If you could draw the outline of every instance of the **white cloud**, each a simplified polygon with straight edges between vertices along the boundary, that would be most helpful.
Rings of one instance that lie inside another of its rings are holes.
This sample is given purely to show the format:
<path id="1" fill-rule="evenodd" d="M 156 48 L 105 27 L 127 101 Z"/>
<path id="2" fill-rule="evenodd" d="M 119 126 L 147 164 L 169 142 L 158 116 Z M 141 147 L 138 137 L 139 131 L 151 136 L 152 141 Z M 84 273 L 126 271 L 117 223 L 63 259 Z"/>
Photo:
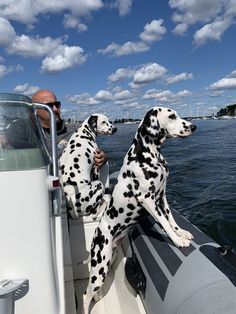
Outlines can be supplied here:
<path id="1" fill-rule="evenodd" d="M 113 98 L 112 93 L 111 93 L 108 91 L 104 90 L 100 90 L 94 97 L 96 100 L 101 101 L 103 102 L 112 100 Z"/>
<path id="2" fill-rule="evenodd" d="M 4 17 L 10 20 L 18 21 L 26 24 L 35 23 L 39 14 L 53 13 L 57 13 L 65 11 L 69 11 L 74 15 L 80 16 L 89 15 L 93 11 L 100 10 L 103 6 L 102 0 L 78 0 L 80 1 L 72 0 L 63 1 L 61 0 L 17 0 L 19 1 L 11 0 L 0 0 L 0 16 Z"/>
<path id="3" fill-rule="evenodd" d="M 236 88 L 236 70 L 234 70 L 228 75 L 227 75 L 223 78 L 211 84 L 208 88 L 209 89 L 212 91 L 218 91 L 231 90 L 235 90 Z M 213 97 L 215 94 L 216 93 L 213 93 Z M 217 94 L 216 94 L 217 96 L 219 95 Z"/>
<path id="4" fill-rule="evenodd" d="M 0 46 L 5 46 L 9 44 L 13 41 L 16 36 L 16 33 L 13 27 L 12 26 L 9 22 L 9 21 L 4 18 L 0 17 Z"/>
<path id="5" fill-rule="evenodd" d="M 78 105 L 97 105 L 101 103 L 102 102 L 97 100 L 88 93 L 83 93 L 79 95 L 69 96 L 68 95 L 67 99 L 70 103 Z"/>
<path id="6" fill-rule="evenodd" d="M 147 42 L 151 42 L 149 43 L 156 41 L 161 40 L 163 35 L 166 33 L 166 29 L 165 26 L 161 25 L 163 24 L 163 20 L 161 19 L 157 20 L 153 20 L 151 23 L 147 23 L 144 27 L 144 31 L 140 34 L 140 38 L 144 41 Z"/>
<path id="7" fill-rule="evenodd" d="M 123 104 L 123 107 L 128 108 L 136 109 L 141 105 L 137 102 L 129 102 L 125 103 L 121 103 Z"/>
<path id="8" fill-rule="evenodd" d="M 16 36 L 14 40 L 10 43 L 9 44 L 6 49 L 9 54 L 17 54 L 24 57 L 42 57 L 46 55 L 57 48 L 61 43 L 63 39 L 53 39 L 50 37 L 41 38 L 39 37 L 32 38 L 28 36 L 24 35 L 20 35 L 22 36 Z"/>
<path id="9" fill-rule="evenodd" d="M 152 89 L 150 90 L 149 90 L 144 94 L 143 98 L 148 100 L 153 99 L 163 103 L 177 103 L 181 101 L 184 97 L 188 97 L 192 95 L 192 92 L 191 92 L 187 90 L 180 91 L 176 93 L 173 92 L 169 90 L 159 91 L 161 90 Z"/>
<path id="10" fill-rule="evenodd" d="M 179 23 L 181 24 L 178 24 L 175 28 L 173 32 L 177 35 L 184 35 L 186 32 L 188 28 L 188 24 L 184 23 Z"/>
<path id="11" fill-rule="evenodd" d="M 116 82 L 120 80 L 125 79 L 132 78 L 135 72 L 135 70 L 131 68 L 119 68 L 121 69 L 117 69 L 115 72 L 108 76 L 108 81 L 111 82 Z"/>
<path id="12" fill-rule="evenodd" d="M 30 97 L 36 92 L 39 90 L 40 90 L 40 88 L 36 86 L 32 86 L 28 83 L 26 83 L 24 84 L 15 86 L 15 88 L 13 90 L 14 92 L 23 94 L 27 96 L 31 96 Z"/>
<path id="13" fill-rule="evenodd" d="M 194 42 L 196 46 L 199 46 L 206 43 L 207 41 L 211 40 L 215 40 L 220 41 L 221 38 L 224 33 L 232 23 L 232 20 L 228 18 L 224 18 L 226 19 L 218 19 L 209 24 L 207 24 L 197 31 L 196 32 L 194 35 Z"/>
<path id="14" fill-rule="evenodd" d="M 64 17 L 63 23 L 66 29 L 67 28 L 77 29 L 79 33 L 87 31 L 87 26 L 85 24 L 81 23 L 79 18 L 74 16 L 71 14 L 65 14 Z"/>
<path id="15" fill-rule="evenodd" d="M 187 30 L 188 26 L 192 25 L 200 21 L 205 22 L 209 22 L 221 12 L 222 6 L 222 0 L 169 0 L 169 4 L 172 9 L 176 10 L 172 17 L 173 21 L 179 24 L 185 24 L 185 31 Z"/>
<path id="16" fill-rule="evenodd" d="M 202 24 L 201 28 L 196 31 L 194 35 L 194 42 L 197 47 L 204 44 L 210 40 L 215 40 L 219 41 L 223 35 L 226 30 L 235 22 L 236 14 L 236 4 L 235 0 L 169 0 L 169 5 L 174 11 L 172 18 L 175 23 L 177 24 L 173 32 L 178 35 L 183 35 L 186 33 L 190 26 L 195 25 Z"/>
<path id="17" fill-rule="evenodd" d="M 176 95 L 180 97 L 188 97 L 192 95 L 192 92 L 191 92 L 187 90 L 183 90 L 176 93 Z"/>
<path id="18" fill-rule="evenodd" d="M 23 34 L 24 35 L 17 36 L 14 29 L 11 25 L 6 19 L 0 18 L 0 45 L 4 46 L 7 53 L 10 54 L 16 54 L 26 58 L 40 58 L 45 57 L 42 62 L 41 71 L 44 73 L 52 74 L 57 73 L 66 69 L 82 64 L 86 61 L 87 57 L 84 53 L 83 49 L 78 46 L 69 46 L 62 43 L 65 41 L 66 37 L 62 38 L 58 38 L 54 39 L 48 36 L 43 38 L 37 36 L 33 38 Z M 2 74 L 11 71 L 8 69 L 2 69 Z M 78 24 L 77 27 L 81 27 Z"/>
<path id="19" fill-rule="evenodd" d="M 60 72 L 66 69 L 83 64 L 84 63 L 85 63 L 87 57 L 84 53 L 83 49 L 79 46 L 75 46 L 61 45 L 44 59 L 42 62 L 41 71 L 44 73 L 51 74 L 55 74 Z"/>
<path id="20" fill-rule="evenodd" d="M 168 72 L 166 68 L 156 63 L 151 63 L 153 64 L 148 64 L 144 66 L 140 69 L 136 71 L 134 75 L 133 82 L 135 84 L 146 84 L 156 80 L 163 79 L 167 73 Z"/>
<path id="21" fill-rule="evenodd" d="M 0 78 L 1 78 L 10 73 L 15 72 L 23 71 L 23 67 L 20 65 L 19 64 L 15 66 L 10 66 L 8 67 L 4 65 L 0 64 Z"/>
<path id="22" fill-rule="evenodd" d="M 208 95 L 211 97 L 219 97 L 223 96 L 224 92 L 222 91 L 213 91 Z"/>
<path id="23" fill-rule="evenodd" d="M 167 84 L 171 84 L 186 80 L 193 79 L 193 75 L 192 73 L 188 73 L 182 72 L 184 73 L 181 73 L 177 75 L 169 76 L 166 80 Z"/>
<path id="24" fill-rule="evenodd" d="M 125 44 L 121 45 L 119 45 L 113 42 L 113 43 L 109 45 L 105 48 L 103 49 L 99 49 L 97 52 L 101 54 L 105 55 L 109 54 L 115 56 L 121 56 L 125 55 L 136 54 L 142 52 L 148 51 L 151 48 L 142 42 L 126 42 Z"/>
<path id="25" fill-rule="evenodd" d="M 71 14 L 65 14 L 64 16 L 63 23 L 66 29 L 67 28 L 77 28 L 77 27 L 79 23 L 79 19 Z"/>
<path id="26" fill-rule="evenodd" d="M 234 70 L 231 72 L 232 73 L 227 76 L 227 77 L 236 78 L 236 70 Z"/>
<path id="27" fill-rule="evenodd" d="M 143 98 L 146 99 L 158 99 L 160 100 L 165 98 L 166 99 L 172 97 L 173 93 L 169 90 L 161 91 L 154 89 L 150 89 L 152 90 L 149 90 L 144 94 Z"/>
<path id="28" fill-rule="evenodd" d="M 140 37 L 142 41 L 133 42 L 129 41 L 122 45 L 116 44 L 118 43 L 113 42 L 105 48 L 96 50 L 99 54 L 115 56 L 120 56 L 140 53 L 143 52 L 150 50 L 150 44 L 155 41 L 160 40 L 165 33 L 166 32 L 166 28 L 162 25 L 164 20 L 160 19 L 158 20 L 154 20 L 150 23 L 147 23 L 144 27 L 144 31 L 138 36 Z"/>
<path id="29" fill-rule="evenodd" d="M 37 7 L 38 1 L 22 0 L 18 0 L 17 2 L 13 0 L 1 0 L 0 5 L 0 15 L 10 20 L 17 21 L 27 24 L 30 23 L 34 23 L 36 20 L 35 15 L 37 15 L 40 11 L 39 7 L 38 9 Z"/>
<path id="30" fill-rule="evenodd" d="M 128 14 L 130 12 L 132 5 L 133 0 L 116 0 L 114 4 L 113 3 L 112 7 L 118 8 L 120 16 L 124 16 Z"/>
<path id="31" fill-rule="evenodd" d="M 88 29 L 86 25 L 82 23 L 79 23 L 77 27 L 77 30 L 81 33 L 87 31 L 87 29 Z"/>
<path id="32" fill-rule="evenodd" d="M 236 89 L 236 78 L 234 77 L 230 78 L 225 78 L 218 80 L 220 81 L 215 82 L 209 86 L 209 89 L 213 90 L 217 90 Z"/>
<path id="33" fill-rule="evenodd" d="M 0 78 L 1 78 L 9 73 L 10 73 L 9 69 L 4 65 L 0 64 Z"/>
<path id="34" fill-rule="evenodd" d="M 114 100 L 117 101 L 123 101 L 125 100 L 134 98 L 134 95 L 128 90 L 123 90 L 114 94 Z"/>

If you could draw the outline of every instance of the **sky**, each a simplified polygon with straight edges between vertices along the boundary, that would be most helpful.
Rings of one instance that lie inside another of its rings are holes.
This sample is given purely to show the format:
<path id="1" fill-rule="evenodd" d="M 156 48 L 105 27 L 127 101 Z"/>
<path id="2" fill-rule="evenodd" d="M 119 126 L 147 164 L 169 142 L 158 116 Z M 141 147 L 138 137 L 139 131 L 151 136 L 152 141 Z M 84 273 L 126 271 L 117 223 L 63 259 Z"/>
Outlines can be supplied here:
<path id="1" fill-rule="evenodd" d="M 106 0 L 0 0 L 0 91 L 23 94 L 30 96 L 39 89 L 51 89 L 62 103 L 62 117 L 83 120 L 93 113 L 104 113 L 112 120 L 122 118 L 142 118 L 147 110 L 155 106 L 169 107 L 176 110 L 183 117 L 215 114 L 218 110 L 236 102 L 236 0 Z"/>

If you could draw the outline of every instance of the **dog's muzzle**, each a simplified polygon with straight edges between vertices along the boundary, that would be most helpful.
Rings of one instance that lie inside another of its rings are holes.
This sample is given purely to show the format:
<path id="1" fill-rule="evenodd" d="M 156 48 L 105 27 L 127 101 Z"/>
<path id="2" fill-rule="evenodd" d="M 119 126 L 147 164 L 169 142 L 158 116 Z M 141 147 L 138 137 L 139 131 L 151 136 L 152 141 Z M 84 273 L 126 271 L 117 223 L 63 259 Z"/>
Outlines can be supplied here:
<path id="1" fill-rule="evenodd" d="M 112 130 L 112 134 L 113 134 L 117 131 L 117 127 L 113 127 Z"/>

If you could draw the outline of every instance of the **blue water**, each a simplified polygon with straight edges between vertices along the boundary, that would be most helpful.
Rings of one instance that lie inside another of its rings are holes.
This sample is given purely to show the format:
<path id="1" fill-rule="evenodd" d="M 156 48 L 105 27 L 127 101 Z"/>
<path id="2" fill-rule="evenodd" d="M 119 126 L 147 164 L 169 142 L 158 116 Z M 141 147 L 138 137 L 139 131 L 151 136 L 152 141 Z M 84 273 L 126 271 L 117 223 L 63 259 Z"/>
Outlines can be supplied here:
<path id="1" fill-rule="evenodd" d="M 197 126 L 196 132 L 190 137 L 183 139 L 167 139 L 162 148 L 162 152 L 169 165 L 170 173 L 167 186 L 167 197 L 169 204 L 198 227 L 205 232 L 215 240 L 221 244 L 227 244 L 236 247 L 236 146 L 236 120 L 205 120 L 193 121 Z M 99 146 L 108 153 L 111 172 L 119 170 L 125 155 L 132 142 L 138 124 L 129 125 L 119 124 L 117 133 L 112 136 L 104 136 L 98 138 Z"/>

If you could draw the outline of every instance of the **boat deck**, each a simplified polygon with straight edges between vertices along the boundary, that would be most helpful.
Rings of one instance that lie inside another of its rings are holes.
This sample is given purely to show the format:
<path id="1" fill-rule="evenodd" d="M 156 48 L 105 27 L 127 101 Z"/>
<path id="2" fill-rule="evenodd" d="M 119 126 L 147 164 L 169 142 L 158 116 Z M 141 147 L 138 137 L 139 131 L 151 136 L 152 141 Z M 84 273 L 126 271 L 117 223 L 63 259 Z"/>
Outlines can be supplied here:
<path id="1" fill-rule="evenodd" d="M 96 303 L 92 302 L 90 308 L 91 314 L 104 314 L 108 313 L 117 314 L 146 314 L 146 313 L 139 295 L 135 295 L 135 293 L 126 280 L 124 272 L 124 266 L 126 258 L 122 249 L 120 249 L 117 257 L 112 268 L 104 285 L 103 291 L 104 297 L 100 301 Z M 85 290 L 87 285 L 88 279 L 81 280 L 74 280 L 75 290 L 78 303 L 77 314 L 82 314 L 82 295 Z"/>

